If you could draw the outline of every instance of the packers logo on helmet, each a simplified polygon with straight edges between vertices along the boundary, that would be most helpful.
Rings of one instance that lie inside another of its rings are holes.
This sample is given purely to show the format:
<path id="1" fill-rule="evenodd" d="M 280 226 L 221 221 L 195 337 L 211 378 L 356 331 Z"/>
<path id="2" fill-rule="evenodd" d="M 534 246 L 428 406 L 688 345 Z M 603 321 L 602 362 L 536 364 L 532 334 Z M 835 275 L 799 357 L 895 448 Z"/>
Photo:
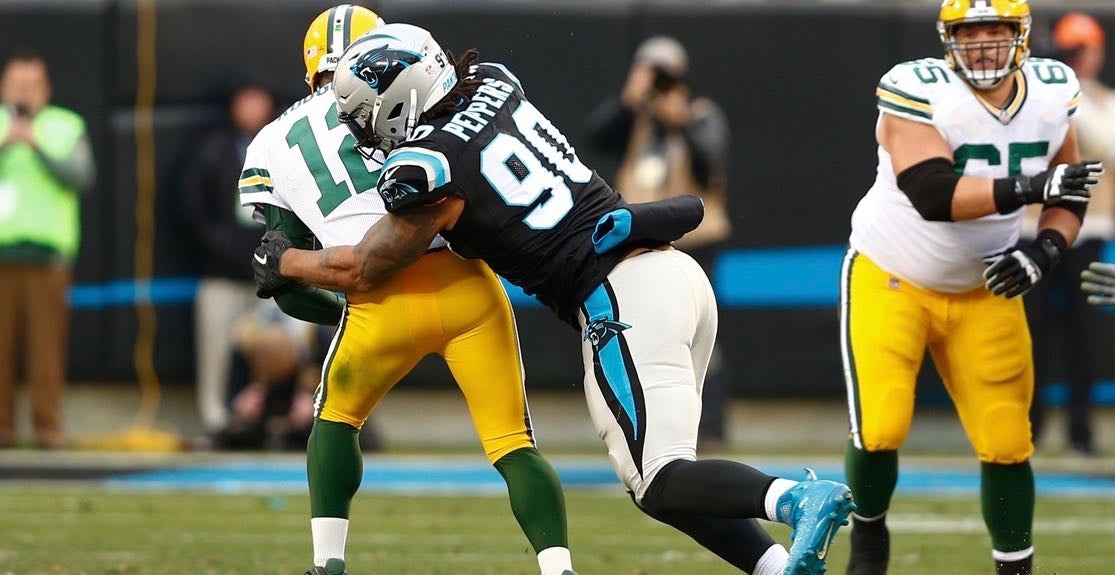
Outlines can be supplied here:
<path id="1" fill-rule="evenodd" d="M 363 7 L 346 4 L 342 4 L 324 11 L 316 17 L 310 25 L 305 35 L 303 56 L 306 69 L 306 81 L 313 90 L 316 84 L 317 74 L 334 71 L 343 53 L 354 40 L 379 26 L 384 25 L 384 21 L 373 11 Z"/>
<path id="2" fill-rule="evenodd" d="M 941 5 L 937 26 L 938 32 L 945 49 L 946 58 L 951 67 L 977 89 L 986 90 L 996 87 L 1009 75 L 1022 67 L 1029 55 L 1029 38 L 1031 27 L 1031 13 L 1027 0 L 944 0 Z M 981 43 L 977 46 L 956 41 L 955 31 L 962 25 L 978 23 L 1005 23 L 1014 27 L 1014 36 L 1010 41 Z M 974 50 L 995 51 L 995 55 L 1005 62 L 1001 65 L 991 69 L 978 69 L 964 56 Z"/>

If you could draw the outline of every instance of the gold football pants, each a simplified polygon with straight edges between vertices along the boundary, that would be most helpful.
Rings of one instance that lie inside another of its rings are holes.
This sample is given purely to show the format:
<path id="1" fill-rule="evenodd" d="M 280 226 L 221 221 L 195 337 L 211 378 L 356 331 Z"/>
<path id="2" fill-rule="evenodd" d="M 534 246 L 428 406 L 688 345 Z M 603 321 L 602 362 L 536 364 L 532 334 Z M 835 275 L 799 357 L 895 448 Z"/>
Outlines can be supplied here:
<path id="1" fill-rule="evenodd" d="M 523 385 L 524 379 L 512 307 L 496 275 L 479 260 L 464 260 L 446 250 L 430 252 L 371 292 L 349 295 L 346 310 L 323 367 L 322 381 L 315 398 L 315 410 L 321 419 L 360 427 L 383 396 L 424 357 L 432 352 L 444 358 L 466 400 L 475 428 L 491 463 L 518 449 L 534 446 Z"/>
<path id="2" fill-rule="evenodd" d="M 862 254 L 851 249 L 845 259 L 841 281 L 841 343 L 853 445 L 867 451 L 897 450 L 906 440 L 913 416 L 916 378 L 927 347 L 958 413 L 962 425 L 981 462 L 1009 464 L 1027 461 L 1033 452 L 1028 414 L 1034 389 L 1030 338 L 1021 297 L 1008 300 L 981 287 L 958 295 L 924 290 L 884 271 Z"/>

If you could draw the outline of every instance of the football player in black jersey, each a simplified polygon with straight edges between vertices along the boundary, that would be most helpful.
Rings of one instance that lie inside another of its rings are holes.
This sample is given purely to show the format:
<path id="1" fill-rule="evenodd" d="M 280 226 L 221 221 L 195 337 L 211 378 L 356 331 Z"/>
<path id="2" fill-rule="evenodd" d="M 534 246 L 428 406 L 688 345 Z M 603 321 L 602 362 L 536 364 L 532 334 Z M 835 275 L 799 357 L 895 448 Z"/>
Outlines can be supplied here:
<path id="1" fill-rule="evenodd" d="M 566 137 L 527 100 L 518 79 L 500 64 L 480 63 L 471 49 L 457 62 L 423 28 L 391 23 L 355 41 L 341 58 L 334 80 L 339 119 L 349 127 L 363 152 L 387 152 L 377 190 L 391 213 L 371 227 L 358 245 L 314 251 L 294 250 L 280 232 L 269 233 L 257 251 L 255 271 L 261 289 L 274 291 L 292 280 L 353 293 L 373 287 L 418 259 L 440 233 L 459 256 L 483 259 L 494 271 L 538 298 L 582 334 L 586 396 L 593 423 L 604 438 L 615 470 L 639 508 L 654 518 L 674 526 L 743 571 L 763 575 L 823 573 L 828 545 L 854 506 L 847 486 L 812 476 L 801 482 L 769 476 L 749 466 L 726 460 L 696 460 L 695 448 L 700 412 L 700 394 L 717 327 L 717 313 L 710 281 L 694 260 L 668 243 L 699 224 L 703 209 L 698 199 L 686 197 L 648 204 L 627 204 L 593 171 L 581 163 Z M 795 528 L 789 553 L 760 527 L 756 519 L 783 522 Z"/>

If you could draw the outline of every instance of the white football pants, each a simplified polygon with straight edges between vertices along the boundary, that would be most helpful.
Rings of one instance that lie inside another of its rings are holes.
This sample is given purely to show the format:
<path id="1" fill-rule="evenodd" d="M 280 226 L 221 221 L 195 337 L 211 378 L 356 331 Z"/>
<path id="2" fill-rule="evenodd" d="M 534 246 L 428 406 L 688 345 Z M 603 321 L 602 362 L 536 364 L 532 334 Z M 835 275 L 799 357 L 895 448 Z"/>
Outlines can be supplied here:
<path id="1" fill-rule="evenodd" d="M 695 460 L 697 435 L 701 412 L 701 392 L 717 332 L 718 316 L 713 290 L 706 274 L 691 256 L 677 250 L 647 252 L 620 262 L 582 305 L 580 318 L 585 376 L 584 386 L 589 412 L 596 430 L 604 440 L 617 476 L 640 503 L 657 472 L 673 459 Z"/>

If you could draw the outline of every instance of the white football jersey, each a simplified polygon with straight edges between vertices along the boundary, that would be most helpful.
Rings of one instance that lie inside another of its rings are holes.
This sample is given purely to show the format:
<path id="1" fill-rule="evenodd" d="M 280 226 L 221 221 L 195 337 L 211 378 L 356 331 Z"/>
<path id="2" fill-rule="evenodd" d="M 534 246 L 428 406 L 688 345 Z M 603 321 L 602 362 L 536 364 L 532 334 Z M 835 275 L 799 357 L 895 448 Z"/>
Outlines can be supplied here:
<path id="1" fill-rule="evenodd" d="M 323 246 L 356 245 L 370 227 L 388 213 L 376 189 L 382 162 L 366 159 L 354 149 L 355 139 L 346 127 L 337 120 L 336 104 L 331 85 L 327 85 L 292 106 L 258 133 L 247 149 L 244 168 L 239 181 L 241 205 L 273 205 L 293 212 L 309 229 Z M 431 247 L 446 245 L 439 236 Z"/>
<path id="2" fill-rule="evenodd" d="M 1080 99 L 1080 86 L 1071 68 L 1055 60 L 1030 58 L 1016 74 L 1017 92 L 1005 110 L 1000 111 L 977 98 L 976 92 L 941 59 L 922 59 L 899 64 L 882 77 L 876 93 L 880 115 L 889 114 L 934 126 L 952 148 L 956 172 L 970 177 L 1001 178 L 1022 174 L 1031 175 L 1044 171 L 1061 147 Z M 924 220 L 898 186 L 889 154 L 879 145 L 877 179 L 857 207 L 852 218 L 851 247 L 864 254 L 883 269 L 925 289 L 958 294 L 983 284 L 984 258 L 1012 247 L 1018 240 L 1024 210 L 1005 215 L 995 214 L 964 222 L 936 222 Z"/>

